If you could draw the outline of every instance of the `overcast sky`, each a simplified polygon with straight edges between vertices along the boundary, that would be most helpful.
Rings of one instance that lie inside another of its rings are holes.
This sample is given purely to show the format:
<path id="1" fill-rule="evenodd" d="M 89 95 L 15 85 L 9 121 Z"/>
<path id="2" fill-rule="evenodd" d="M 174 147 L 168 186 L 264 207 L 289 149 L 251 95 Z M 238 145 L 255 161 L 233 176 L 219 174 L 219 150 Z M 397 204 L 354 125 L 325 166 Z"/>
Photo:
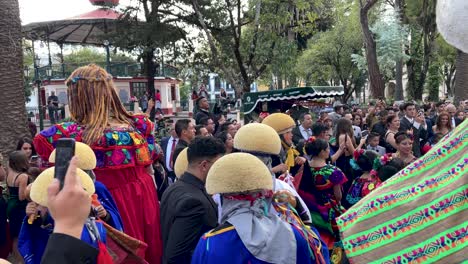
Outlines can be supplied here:
<path id="1" fill-rule="evenodd" d="M 93 10 L 97 8 L 90 3 L 89 0 L 19 0 L 20 10 L 20 15 L 23 25 L 28 23 L 35 22 L 57 20 L 63 19 L 76 16 Z M 120 4 L 125 4 L 130 2 L 130 0 L 120 0 Z"/>

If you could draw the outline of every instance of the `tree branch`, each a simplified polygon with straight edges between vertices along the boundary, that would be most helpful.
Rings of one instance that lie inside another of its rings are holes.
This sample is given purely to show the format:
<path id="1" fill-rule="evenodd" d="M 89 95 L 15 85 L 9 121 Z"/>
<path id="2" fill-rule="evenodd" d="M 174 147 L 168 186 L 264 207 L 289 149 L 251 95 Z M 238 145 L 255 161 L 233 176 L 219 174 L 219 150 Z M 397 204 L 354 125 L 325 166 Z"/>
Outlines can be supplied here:
<path id="1" fill-rule="evenodd" d="M 254 21 L 254 31 L 252 43 L 250 47 L 249 56 L 248 62 L 247 65 L 249 68 L 251 67 L 256 49 L 258 37 L 259 25 L 259 20 L 261 8 L 261 1 L 263 0 L 258 0 L 256 7 L 256 11 Z"/>

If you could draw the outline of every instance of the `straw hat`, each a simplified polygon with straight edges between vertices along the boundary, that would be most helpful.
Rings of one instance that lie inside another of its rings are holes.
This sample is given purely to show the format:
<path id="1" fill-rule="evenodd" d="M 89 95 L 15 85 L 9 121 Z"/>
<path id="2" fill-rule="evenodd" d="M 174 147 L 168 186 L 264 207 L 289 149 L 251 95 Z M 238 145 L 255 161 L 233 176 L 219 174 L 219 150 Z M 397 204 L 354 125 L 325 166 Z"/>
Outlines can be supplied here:
<path id="1" fill-rule="evenodd" d="M 77 167 L 83 170 L 93 170 L 96 166 L 97 163 L 95 154 L 91 148 L 87 145 L 83 143 L 79 142 L 75 142 L 75 154 L 78 158 L 78 162 Z M 56 152 L 55 148 L 54 151 L 50 154 L 49 158 L 49 162 L 51 163 L 55 163 Z"/>
<path id="2" fill-rule="evenodd" d="M 206 189 L 209 194 L 238 193 L 261 190 L 272 190 L 273 186 L 273 181 L 270 171 L 262 161 L 253 155 L 246 153 L 233 153 L 222 157 L 214 163 L 208 173 L 206 183 Z"/>
<path id="3" fill-rule="evenodd" d="M 54 178 L 54 172 L 55 168 L 51 167 L 43 171 L 36 179 L 32 184 L 30 194 L 31 200 L 43 206 L 47 207 L 48 193 L 48 187 L 52 182 Z M 82 170 L 77 168 L 77 174 L 81 181 L 83 187 L 90 196 L 95 193 L 95 188 L 94 184 L 89 175 Z"/>
<path id="4" fill-rule="evenodd" d="M 256 123 L 252 123 L 241 127 L 237 132 L 234 138 L 234 148 L 242 151 L 260 153 L 278 155 L 281 150 L 281 141 L 279 137 L 277 132 L 271 127 L 267 125 L 263 124 Z"/>
<path id="5" fill-rule="evenodd" d="M 187 153 L 188 147 L 186 147 L 180 152 L 175 162 L 174 167 L 174 171 L 177 178 L 179 178 L 184 174 L 188 167 L 188 162 Z"/>
<path id="6" fill-rule="evenodd" d="M 270 115 L 263 120 L 262 123 L 263 124 L 267 125 L 273 128 L 279 135 L 284 134 L 291 131 L 296 125 L 293 119 L 288 115 L 281 113 L 276 113 Z"/>

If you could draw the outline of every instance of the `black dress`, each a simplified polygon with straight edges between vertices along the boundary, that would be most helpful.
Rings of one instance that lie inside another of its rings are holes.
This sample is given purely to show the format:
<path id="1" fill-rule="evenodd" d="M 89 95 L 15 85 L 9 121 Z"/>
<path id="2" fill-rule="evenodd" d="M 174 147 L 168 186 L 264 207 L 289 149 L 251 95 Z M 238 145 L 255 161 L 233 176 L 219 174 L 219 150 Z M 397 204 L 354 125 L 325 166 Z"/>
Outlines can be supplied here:
<path id="1" fill-rule="evenodd" d="M 28 203 L 26 199 L 21 201 L 19 198 L 19 187 L 8 186 L 9 196 L 7 206 L 7 216 L 9 220 L 9 224 L 10 232 L 11 237 L 14 238 L 18 237 L 22 224 L 23 220 L 26 215 L 26 207 Z M 24 173 L 19 173 L 14 180 L 13 185 L 14 186 L 18 177 Z"/>

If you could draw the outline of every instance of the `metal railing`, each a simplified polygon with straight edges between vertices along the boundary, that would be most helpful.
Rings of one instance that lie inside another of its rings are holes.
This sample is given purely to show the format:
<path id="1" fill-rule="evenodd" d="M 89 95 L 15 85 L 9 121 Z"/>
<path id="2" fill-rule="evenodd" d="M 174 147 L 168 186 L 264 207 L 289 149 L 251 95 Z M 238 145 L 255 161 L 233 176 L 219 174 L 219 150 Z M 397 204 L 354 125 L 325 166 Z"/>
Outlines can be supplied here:
<path id="1" fill-rule="evenodd" d="M 43 66 L 38 68 L 39 79 L 63 79 L 68 78 L 75 69 L 82 66 L 88 65 L 90 63 L 67 63 L 63 64 L 54 64 L 51 66 L 52 70 L 52 75 L 50 76 L 47 75 L 47 70 L 50 66 Z M 141 64 L 137 63 L 120 62 L 110 63 L 110 74 L 116 77 L 133 77 L 142 76 Z M 169 65 L 165 65 L 163 70 L 156 70 L 156 77 L 177 77 L 178 73 L 177 69 Z M 106 69 L 106 62 L 96 62 L 94 63 Z"/>

